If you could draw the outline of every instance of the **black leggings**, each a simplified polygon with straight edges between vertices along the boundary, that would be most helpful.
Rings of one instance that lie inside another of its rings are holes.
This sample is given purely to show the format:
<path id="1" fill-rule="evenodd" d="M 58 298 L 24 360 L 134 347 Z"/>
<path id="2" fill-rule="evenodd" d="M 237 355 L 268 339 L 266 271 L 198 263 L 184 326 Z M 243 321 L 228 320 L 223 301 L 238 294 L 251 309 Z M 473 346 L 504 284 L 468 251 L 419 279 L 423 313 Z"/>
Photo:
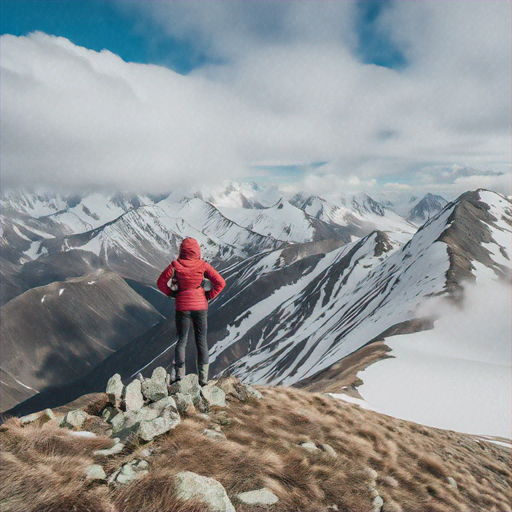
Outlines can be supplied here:
<path id="1" fill-rule="evenodd" d="M 209 356 L 207 342 L 207 316 L 208 310 L 199 310 L 197 311 L 176 311 L 175 320 L 178 335 L 178 339 L 175 350 L 175 365 L 180 366 L 185 365 L 186 353 L 186 347 L 191 323 L 193 326 L 198 357 L 198 364 L 203 365 L 209 363 Z"/>

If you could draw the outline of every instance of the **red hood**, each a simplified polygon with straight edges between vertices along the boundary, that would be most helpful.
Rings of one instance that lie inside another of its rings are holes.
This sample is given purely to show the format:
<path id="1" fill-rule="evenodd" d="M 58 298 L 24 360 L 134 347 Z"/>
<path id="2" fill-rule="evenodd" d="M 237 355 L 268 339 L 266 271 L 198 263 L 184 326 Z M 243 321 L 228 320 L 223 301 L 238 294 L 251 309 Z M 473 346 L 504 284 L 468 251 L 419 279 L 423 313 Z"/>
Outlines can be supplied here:
<path id="1" fill-rule="evenodd" d="M 201 252 L 200 247 L 198 243 L 195 239 L 191 238 L 186 238 L 181 242 L 179 254 L 179 260 L 197 260 L 201 258 Z"/>

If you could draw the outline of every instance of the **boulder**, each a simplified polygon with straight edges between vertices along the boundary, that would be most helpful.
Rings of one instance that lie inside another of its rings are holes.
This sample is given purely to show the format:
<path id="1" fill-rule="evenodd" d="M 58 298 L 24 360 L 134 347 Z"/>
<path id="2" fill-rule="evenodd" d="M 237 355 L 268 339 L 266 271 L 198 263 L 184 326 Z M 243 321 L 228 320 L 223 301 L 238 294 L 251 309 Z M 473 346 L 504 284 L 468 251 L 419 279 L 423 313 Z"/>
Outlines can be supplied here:
<path id="1" fill-rule="evenodd" d="M 126 411 L 137 411 L 141 409 L 144 404 L 144 401 L 141 389 L 141 383 L 139 379 L 134 379 L 124 390 L 124 400 Z"/>
<path id="2" fill-rule="evenodd" d="M 120 403 L 123 393 L 124 386 L 122 382 L 120 374 L 116 374 L 111 377 L 107 383 L 106 393 L 111 404 L 117 407 Z"/>
<path id="3" fill-rule="evenodd" d="M 208 405 L 208 409 L 219 408 L 226 408 L 226 393 L 220 388 L 215 385 L 206 385 L 201 390 L 201 394 L 204 399 Z"/>
<path id="4" fill-rule="evenodd" d="M 200 395 L 201 386 L 200 388 L 197 374 L 188 374 L 180 381 L 170 386 L 170 394 L 174 394 L 178 393 L 187 394 L 191 396 L 193 400 Z"/>
<path id="5" fill-rule="evenodd" d="M 160 412 L 161 412 L 168 408 L 178 413 L 178 408 L 174 397 L 171 396 L 167 396 L 151 404 L 147 408 Z"/>
<path id="6" fill-rule="evenodd" d="M 168 396 L 167 379 L 167 374 L 166 370 L 162 367 L 158 367 L 153 371 L 151 379 L 147 379 L 142 382 L 142 393 L 145 398 L 152 402 L 155 402 L 160 400 L 167 396 Z"/>
<path id="7" fill-rule="evenodd" d="M 224 377 L 218 380 L 216 386 L 223 390 L 226 395 L 230 395 L 240 400 L 241 398 L 237 390 L 237 388 L 242 385 L 240 381 L 236 376 L 231 376 L 227 377 Z"/>
<path id="8" fill-rule="evenodd" d="M 181 419 L 178 413 L 170 409 L 167 409 L 163 411 L 162 415 L 154 419 L 142 421 L 137 430 L 138 436 L 144 441 L 150 441 L 155 437 L 163 434 L 175 428 L 181 421 Z"/>
<path id="9" fill-rule="evenodd" d="M 72 429 L 73 428 L 81 428 L 84 424 L 86 420 L 90 417 L 87 413 L 79 409 L 70 411 L 66 414 L 62 420 L 59 425 L 60 427 Z"/>
<path id="10" fill-rule="evenodd" d="M 56 417 L 52 409 L 45 409 L 45 410 L 30 414 L 26 416 L 19 418 L 20 422 L 24 425 L 38 421 L 41 423 L 45 423 L 52 420 L 56 420 Z"/>
<path id="11" fill-rule="evenodd" d="M 91 464 L 86 470 L 86 480 L 93 481 L 104 481 L 106 478 L 106 474 L 102 467 L 103 466 L 101 466 L 97 464 Z"/>
<path id="12" fill-rule="evenodd" d="M 177 499 L 185 501 L 194 499 L 204 504 L 206 510 L 213 512 L 236 512 L 222 484 L 214 479 L 199 475 L 188 471 L 178 473 L 175 477 L 174 484 Z"/>
<path id="13" fill-rule="evenodd" d="M 458 489 L 458 487 L 457 483 L 453 477 L 447 477 L 447 481 L 449 486 L 455 488 L 453 489 Z"/>
<path id="14" fill-rule="evenodd" d="M 181 393 L 175 393 L 174 397 L 176 401 L 177 409 L 180 414 L 189 415 L 195 414 L 196 410 L 191 396 Z"/>
<path id="15" fill-rule="evenodd" d="M 277 496 L 269 490 L 265 488 L 255 490 L 242 493 L 236 495 L 236 498 L 243 502 L 245 504 L 255 506 L 259 506 L 272 505 L 278 502 L 279 500 Z"/>
<path id="16" fill-rule="evenodd" d="M 109 456 L 114 455 L 119 453 L 123 450 L 125 445 L 121 442 L 119 438 L 114 438 L 115 443 L 114 444 L 111 448 L 107 449 L 97 450 L 93 452 L 94 457 L 95 456 Z"/>

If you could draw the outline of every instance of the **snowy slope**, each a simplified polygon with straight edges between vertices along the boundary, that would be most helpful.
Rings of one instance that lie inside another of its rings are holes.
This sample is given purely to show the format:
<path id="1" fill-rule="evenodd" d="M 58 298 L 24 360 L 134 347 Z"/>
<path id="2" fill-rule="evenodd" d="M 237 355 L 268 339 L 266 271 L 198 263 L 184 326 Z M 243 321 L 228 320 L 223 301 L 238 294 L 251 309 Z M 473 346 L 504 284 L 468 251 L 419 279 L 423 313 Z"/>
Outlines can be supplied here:
<path id="1" fill-rule="evenodd" d="M 510 204 L 506 198 L 494 193 L 482 191 L 463 196 L 425 224 L 406 245 L 399 249 L 385 245 L 389 255 L 385 258 L 376 250 L 377 236 L 372 235 L 358 242 L 329 253 L 314 269 L 292 286 L 284 287 L 228 326 L 229 334 L 214 347 L 212 354 L 214 360 L 233 346 L 250 345 L 250 353 L 232 364 L 227 370 L 253 382 L 291 384 L 321 371 L 365 344 L 396 324 L 417 318 L 435 297 L 450 292 L 447 280 L 451 270 L 451 258 L 459 245 L 450 242 L 450 234 L 458 232 L 459 217 L 467 210 L 479 210 L 483 216 L 489 207 L 495 220 L 478 221 L 483 229 L 494 232 L 497 256 L 490 251 L 483 255 L 478 252 L 484 239 L 468 240 L 475 246 L 473 268 L 484 267 L 497 275 L 502 273 L 503 258 L 510 262 L 501 250 L 502 245 L 496 240 L 510 231 Z M 466 258 L 469 252 L 460 253 L 460 259 Z"/>
<path id="2" fill-rule="evenodd" d="M 420 225 L 443 209 L 448 202 L 441 196 L 428 193 L 410 209 L 407 218 L 407 220 L 418 225 Z"/>
<path id="3" fill-rule="evenodd" d="M 301 193 L 294 196 L 290 202 L 309 215 L 325 222 L 333 223 L 342 226 L 350 226 L 365 234 L 373 230 L 379 230 L 390 234 L 394 239 L 403 243 L 409 240 L 417 228 L 395 212 L 376 201 L 366 194 L 362 194 L 344 197 L 340 197 L 337 204 L 331 203 L 320 197 L 312 195 L 306 195 Z"/>

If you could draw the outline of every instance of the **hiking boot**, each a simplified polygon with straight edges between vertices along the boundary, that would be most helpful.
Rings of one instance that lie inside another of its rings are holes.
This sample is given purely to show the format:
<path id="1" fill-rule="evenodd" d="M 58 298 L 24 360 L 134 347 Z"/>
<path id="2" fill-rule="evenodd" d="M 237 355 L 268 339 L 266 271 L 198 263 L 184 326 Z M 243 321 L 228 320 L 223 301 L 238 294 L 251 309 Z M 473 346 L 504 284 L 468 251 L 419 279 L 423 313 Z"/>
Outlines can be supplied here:
<path id="1" fill-rule="evenodd" d="M 185 364 L 181 364 L 183 365 L 175 365 L 175 376 L 174 380 L 170 380 L 168 386 L 170 386 L 180 381 L 185 377 L 186 371 Z"/>
<path id="2" fill-rule="evenodd" d="M 207 384 L 208 378 L 209 364 L 201 364 L 203 365 L 198 365 L 198 370 L 199 384 L 202 388 L 203 387 Z"/>

